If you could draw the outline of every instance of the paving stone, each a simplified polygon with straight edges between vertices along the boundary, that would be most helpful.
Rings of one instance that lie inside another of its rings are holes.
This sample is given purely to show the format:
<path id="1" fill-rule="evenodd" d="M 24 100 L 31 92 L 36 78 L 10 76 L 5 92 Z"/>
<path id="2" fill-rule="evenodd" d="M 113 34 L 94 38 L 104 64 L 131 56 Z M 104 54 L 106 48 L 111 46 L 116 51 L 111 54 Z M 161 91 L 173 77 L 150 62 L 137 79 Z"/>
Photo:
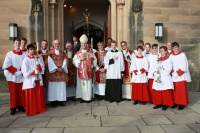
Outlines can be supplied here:
<path id="1" fill-rule="evenodd" d="M 64 128 L 34 128 L 32 132 L 30 133 L 63 133 Z"/>
<path id="2" fill-rule="evenodd" d="M 169 109 L 165 111 L 164 111 L 161 109 L 154 109 L 152 108 L 156 105 L 137 105 L 135 106 L 134 107 L 135 111 L 140 115 L 153 115 L 157 114 L 159 115 L 172 114 L 176 114 L 174 112 Z"/>
<path id="3" fill-rule="evenodd" d="M 190 119 L 195 122 L 200 123 L 200 114 L 192 113 L 188 114 L 185 114 L 185 116 L 186 116 Z"/>
<path id="4" fill-rule="evenodd" d="M 9 109 L 10 111 L 10 107 L 8 106 L 4 106 L 0 108 L 0 116 L 6 113 L 6 112 L 10 112 Z"/>
<path id="5" fill-rule="evenodd" d="M 108 110 L 110 115 L 113 116 L 111 115 L 117 116 L 115 115 L 124 116 L 128 116 L 126 115 L 130 116 L 135 115 L 139 115 L 137 111 L 136 111 L 134 106 L 108 106 Z"/>
<path id="6" fill-rule="evenodd" d="M 125 126 L 140 125 L 146 125 L 145 123 L 140 116 L 102 116 L 101 118 L 102 122 L 102 126 L 106 126 L 104 127 L 111 126 Z"/>
<path id="7" fill-rule="evenodd" d="M 26 114 L 24 112 L 20 112 L 18 110 L 14 116 L 19 117 L 24 116 L 25 118 Z M 7 117 L 11 116 L 10 113 L 10 111 L 6 112 L 3 116 L 3 117 Z"/>
<path id="8" fill-rule="evenodd" d="M 188 126 L 198 133 L 200 133 L 200 124 L 187 124 Z"/>
<path id="9" fill-rule="evenodd" d="M 17 120 L 12 123 L 9 127 L 45 127 L 48 123 L 50 121 L 51 117 L 19 117 Z"/>
<path id="10" fill-rule="evenodd" d="M 130 126 L 128 127 L 94 127 L 96 128 L 92 127 L 82 127 L 80 128 L 81 127 L 73 128 L 65 128 L 64 133 L 140 133 L 137 127 L 135 126 Z"/>
<path id="11" fill-rule="evenodd" d="M 32 129 L 33 128 L 0 128 L 0 133 L 30 133 Z"/>
<path id="12" fill-rule="evenodd" d="M 107 106 L 112 105 L 117 105 L 117 103 L 115 102 L 111 103 L 108 101 L 101 100 L 103 101 L 99 101 L 99 105 L 101 106 L 102 104 L 102 106 L 109 105 Z"/>
<path id="13" fill-rule="evenodd" d="M 186 125 L 161 125 L 162 128 L 168 133 L 195 133 L 191 128 Z"/>
<path id="14" fill-rule="evenodd" d="M 196 122 L 191 119 L 190 118 L 190 117 L 184 114 L 177 114 L 175 115 L 166 115 L 173 123 L 178 124 L 185 124 L 190 123 L 194 123 Z"/>
<path id="15" fill-rule="evenodd" d="M 106 106 L 92 106 L 92 116 L 99 116 L 108 115 L 108 111 Z"/>
<path id="16" fill-rule="evenodd" d="M 118 106 L 133 106 L 133 101 L 129 101 L 126 100 L 122 101 L 119 103 L 118 102 Z"/>
<path id="17" fill-rule="evenodd" d="M 89 127 L 87 126 L 92 127 L 97 127 L 101 125 L 100 121 L 100 117 L 53 117 L 47 126 L 48 127 L 85 127 L 83 126 Z"/>
<path id="18" fill-rule="evenodd" d="M 162 115 L 143 115 L 142 117 L 147 124 L 148 125 L 152 125 L 167 124 L 173 124 L 166 116 Z"/>
<path id="19" fill-rule="evenodd" d="M 191 110 L 192 110 L 198 113 L 200 113 L 200 104 L 196 104 L 194 105 L 190 106 L 192 105 L 188 106 Z"/>
<path id="20" fill-rule="evenodd" d="M 57 108 L 48 107 L 46 112 L 42 114 L 37 115 L 40 116 L 68 116 L 66 117 L 71 116 L 69 117 L 76 116 L 91 116 L 91 106 L 66 106 L 62 107 L 58 106 Z"/>
<path id="21" fill-rule="evenodd" d="M 98 100 L 94 100 L 96 101 L 93 101 L 89 103 L 80 103 L 80 101 L 76 101 L 75 104 L 75 106 L 93 106 L 97 105 L 95 106 L 99 105 L 99 101 Z"/>
<path id="22" fill-rule="evenodd" d="M 185 114 L 196 113 L 196 112 L 187 107 L 183 110 L 178 110 L 178 108 L 173 109 L 169 109 L 171 110 L 176 114 Z"/>
<path id="23" fill-rule="evenodd" d="M 10 117 L 0 117 L 0 127 L 7 127 L 8 126 L 18 118 L 15 116 L 11 117 L 13 116 L 8 116 Z"/>
<path id="24" fill-rule="evenodd" d="M 138 126 L 139 129 L 141 133 L 165 133 L 161 127 L 159 126 Z"/>

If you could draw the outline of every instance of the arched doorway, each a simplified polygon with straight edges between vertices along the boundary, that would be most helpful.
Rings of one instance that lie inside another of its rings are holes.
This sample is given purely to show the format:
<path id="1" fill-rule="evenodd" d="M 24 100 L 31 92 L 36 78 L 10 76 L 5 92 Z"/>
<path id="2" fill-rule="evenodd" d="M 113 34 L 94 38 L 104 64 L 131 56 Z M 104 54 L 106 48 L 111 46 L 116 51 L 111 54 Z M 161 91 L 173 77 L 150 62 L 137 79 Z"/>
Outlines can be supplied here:
<path id="1" fill-rule="evenodd" d="M 86 25 L 85 17 L 83 14 L 87 8 L 90 13 L 89 20 L 89 43 L 91 38 L 93 38 L 93 44 L 94 48 L 97 48 L 96 44 L 100 41 L 106 42 L 104 41 L 107 40 L 109 28 L 109 24 L 110 18 L 109 9 L 110 4 L 108 0 L 98 0 L 100 1 L 94 0 L 65 0 L 64 5 L 63 3 L 64 28 L 64 44 L 68 41 L 72 41 L 72 36 L 75 35 L 79 37 L 84 33 L 86 33 L 87 26 Z M 106 25 L 104 24 L 108 24 L 108 26 Z"/>
<path id="2" fill-rule="evenodd" d="M 86 34 L 87 36 L 88 32 L 88 28 L 89 30 L 89 36 L 88 34 L 89 39 L 89 43 L 91 43 L 91 39 L 93 39 L 93 48 L 96 49 L 97 49 L 97 43 L 99 42 L 103 42 L 104 38 L 104 31 L 98 27 L 93 25 L 89 25 L 89 28 L 86 27 L 88 26 L 83 26 L 78 28 L 78 29 L 75 30 L 75 34 L 79 39 L 81 35 Z"/>

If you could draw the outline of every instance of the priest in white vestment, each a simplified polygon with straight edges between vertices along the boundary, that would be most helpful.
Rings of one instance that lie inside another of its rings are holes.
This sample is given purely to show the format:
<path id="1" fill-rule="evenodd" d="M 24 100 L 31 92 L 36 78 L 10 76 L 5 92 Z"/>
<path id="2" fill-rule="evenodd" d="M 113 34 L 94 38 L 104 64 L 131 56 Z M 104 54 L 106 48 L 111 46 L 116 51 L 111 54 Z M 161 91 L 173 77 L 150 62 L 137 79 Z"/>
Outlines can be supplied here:
<path id="1" fill-rule="evenodd" d="M 76 98 L 80 98 L 83 99 L 79 102 L 81 103 L 85 102 L 89 103 L 91 100 L 93 96 L 93 79 L 92 81 L 93 75 L 93 68 L 96 67 L 97 61 L 97 60 L 93 53 L 87 50 L 87 45 L 88 39 L 86 35 L 82 35 L 80 39 L 81 44 L 81 48 L 75 55 L 73 59 L 73 63 L 77 69 L 77 83 Z"/>
<path id="2" fill-rule="evenodd" d="M 48 101 L 51 101 L 52 107 L 57 107 L 57 105 L 64 106 L 65 106 L 63 102 L 64 101 L 66 101 L 66 81 L 68 81 L 68 77 L 67 73 L 68 73 L 66 57 L 59 49 L 60 49 L 60 43 L 58 40 L 54 40 L 53 43 L 53 49 L 49 51 L 48 56 L 48 66 L 49 70 L 48 87 Z"/>

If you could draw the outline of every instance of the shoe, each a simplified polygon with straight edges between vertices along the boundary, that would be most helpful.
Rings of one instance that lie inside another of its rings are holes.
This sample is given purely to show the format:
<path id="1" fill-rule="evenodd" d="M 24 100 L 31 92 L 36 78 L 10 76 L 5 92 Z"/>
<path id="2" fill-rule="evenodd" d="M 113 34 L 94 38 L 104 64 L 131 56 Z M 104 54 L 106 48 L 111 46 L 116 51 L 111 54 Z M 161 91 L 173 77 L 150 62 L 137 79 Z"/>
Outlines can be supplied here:
<path id="1" fill-rule="evenodd" d="M 52 102 L 51 103 L 52 107 L 55 108 L 57 107 L 57 103 L 58 102 L 54 101 Z"/>
<path id="2" fill-rule="evenodd" d="M 153 107 L 153 109 L 157 109 L 163 107 L 161 105 L 157 105 Z"/>
<path id="3" fill-rule="evenodd" d="M 165 111 L 167 110 L 168 106 L 164 105 L 163 104 L 162 110 Z"/>
<path id="4" fill-rule="evenodd" d="M 90 103 L 92 101 L 86 101 L 86 103 Z"/>
<path id="5" fill-rule="evenodd" d="M 173 107 L 170 108 L 174 108 L 173 109 L 179 106 L 176 104 L 175 103 Z"/>
<path id="6" fill-rule="evenodd" d="M 80 103 L 84 103 L 86 101 L 82 100 L 81 99 Z"/>
<path id="7" fill-rule="evenodd" d="M 133 105 L 136 105 L 140 102 L 137 100 L 135 101 L 134 101 Z"/>
<path id="8" fill-rule="evenodd" d="M 22 112 L 25 112 L 25 110 L 23 106 L 18 106 L 18 110 Z"/>
<path id="9" fill-rule="evenodd" d="M 16 108 L 11 108 L 10 111 L 11 109 L 10 115 L 15 115 L 16 113 Z"/>
<path id="10" fill-rule="evenodd" d="M 56 102 L 59 104 L 57 105 L 64 106 L 66 105 L 61 101 Z"/>
<path id="11" fill-rule="evenodd" d="M 147 102 L 141 102 L 142 105 L 146 105 Z"/>
<path id="12" fill-rule="evenodd" d="M 76 101 L 76 98 L 74 97 L 70 97 L 70 101 Z"/>
<path id="13" fill-rule="evenodd" d="M 178 110 L 182 110 L 186 107 L 184 105 L 179 105 Z"/>

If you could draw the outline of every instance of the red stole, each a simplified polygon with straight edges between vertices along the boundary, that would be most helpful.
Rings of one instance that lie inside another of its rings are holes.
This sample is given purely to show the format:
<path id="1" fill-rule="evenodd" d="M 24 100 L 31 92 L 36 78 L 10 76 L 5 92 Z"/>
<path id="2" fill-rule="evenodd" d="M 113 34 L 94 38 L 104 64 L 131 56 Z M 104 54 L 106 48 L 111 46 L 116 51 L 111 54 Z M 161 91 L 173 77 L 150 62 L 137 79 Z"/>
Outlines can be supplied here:
<path id="1" fill-rule="evenodd" d="M 95 54 L 95 55 L 97 59 L 97 63 L 99 67 L 103 65 L 104 65 L 104 58 L 107 52 L 105 49 L 104 52 L 97 51 Z M 99 71 L 96 71 L 95 75 L 96 77 L 96 83 L 105 83 L 106 77 L 106 73 L 105 72 L 103 73 Z"/>
<path id="2" fill-rule="evenodd" d="M 81 60 L 79 66 L 78 70 L 78 74 L 80 79 L 83 80 L 87 80 L 91 78 L 92 78 L 92 74 L 93 70 L 92 65 L 93 67 L 93 60 L 92 56 L 93 57 L 92 53 L 87 51 L 86 53 L 82 53 L 81 50 L 76 53 L 77 55 L 78 53 L 78 56 L 86 57 L 86 60 L 82 61 Z"/>
<path id="3" fill-rule="evenodd" d="M 125 57 L 123 53 L 125 66 L 124 76 L 127 78 L 129 77 L 129 69 L 130 65 L 129 64 L 125 59 Z M 131 50 L 127 50 L 127 54 L 129 51 L 130 55 L 134 52 Z"/>

